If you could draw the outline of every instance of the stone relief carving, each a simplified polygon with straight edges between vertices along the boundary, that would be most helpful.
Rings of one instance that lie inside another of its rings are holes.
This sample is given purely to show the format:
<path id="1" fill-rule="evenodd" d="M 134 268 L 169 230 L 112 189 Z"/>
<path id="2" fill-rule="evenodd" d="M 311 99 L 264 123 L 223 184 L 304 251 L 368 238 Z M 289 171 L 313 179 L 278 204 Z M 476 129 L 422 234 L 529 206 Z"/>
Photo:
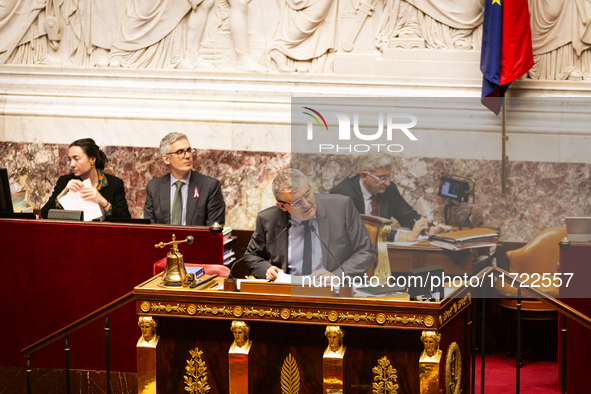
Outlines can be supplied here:
<path id="1" fill-rule="evenodd" d="M 386 0 L 382 21 L 376 36 L 376 47 L 381 50 L 385 48 L 399 48 L 408 49 L 417 48 L 440 49 L 480 49 L 482 38 L 482 24 L 484 8 L 484 2 L 464 0 L 460 1 L 446 0 L 436 2 L 431 0 Z"/>
<path id="2" fill-rule="evenodd" d="M 121 1 L 75 0 L 6 0 L 0 8 L 0 64 L 53 65 L 70 65 L 78 67 L 120 67 L 138 69 L 225 69 L 251 72 L 332 73 L 335 69 L 335 55 L 346 56 L 345 62 L 354 62 L 361 53 L 365 56 L 373 50 L 385 51 L 419 48 L 445 50 L 480 50 L 482 36 L 483 0 L 261 0 L 257 2 L 246 0 L 131 0 Z M 586 0 L 557 0 L 550 4 L 543 0 L 529 0 L 535 62 L 528 78 L 547 80 L 591 80 L 591 57 L 588 50 L 591 46 L 591 2 Z M 380 59 L 380 53 L 376 51 L 375 59 Z"/>
<path id="3" fill-rule="evenodd" d="M 332 72 L 329 55 L 336 49 L 337 0 L 278 0 L 278 4 L 281 11 L 278 25 L 272 41 L 266 51 L 268 57 L 267 64 L 271 70 L 276 69 L 282 72 L 292 72 L 296 71 L 300 73 L 313 72 L 311 73 Z"/>
<path id="4" fill-rule="evenodd" d="M 55 50 L 59 47 L 62 31 L 63 20 L 60 14 L 61 0 L 6 0 L 0 10 L 0 64 L 57 64 L 61 62 L 49 55 L 49 46 Z"/>
<path id="5" fill-rule="evenodd" d="M 584 0 L 558 0 L 550 2 L 542 0 L 529 0 L 531 20 L 533 50 L 535 63 L 528 76 L 533 79 L 556 80 L 574 80 L 591 79 L 591 56 L 588 50 L 591 46 L 591 30 L 590 26 L 591 8 L 591 2 Z"/>

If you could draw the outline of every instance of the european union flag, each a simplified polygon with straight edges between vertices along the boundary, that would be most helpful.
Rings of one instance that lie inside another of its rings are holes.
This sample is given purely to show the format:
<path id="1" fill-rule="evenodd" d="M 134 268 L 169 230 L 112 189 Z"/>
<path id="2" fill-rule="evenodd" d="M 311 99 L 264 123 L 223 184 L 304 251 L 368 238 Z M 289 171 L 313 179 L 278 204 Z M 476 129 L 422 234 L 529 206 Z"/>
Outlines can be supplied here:
<path id="1" fill-rule="evenodd" d="M 522 76 L 534 65 L 533 57 L 529 11 L 527 0 L 511 0 L 505 4 L 505 0 L 485 0 L 485 6 L 483 26 L 483 37 L 481 55 L 481 70 L 483 74 L 483 82 L 481 99 L 482 103 L 498 115 L 502 102 L 510 83 Z"/>

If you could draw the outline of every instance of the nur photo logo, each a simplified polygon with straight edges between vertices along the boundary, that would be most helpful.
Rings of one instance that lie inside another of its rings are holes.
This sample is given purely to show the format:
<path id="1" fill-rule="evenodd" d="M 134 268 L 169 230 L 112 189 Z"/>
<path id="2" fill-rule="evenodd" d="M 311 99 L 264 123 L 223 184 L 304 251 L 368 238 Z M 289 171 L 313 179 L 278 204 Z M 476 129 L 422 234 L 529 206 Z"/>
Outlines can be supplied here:
<path id="1" fill-rule="evenodd" d="M 369 130 L 367 115 L 364 120 L 368 124 L 360 127 L 360 113 L 352 112 L 353 124 L 351 128 L 351 116 L 344 111 L 333 109 L 320 111 L 311 107 L 307 106 L 300 108 L 307 110 L 301 113 L 307 115 L 307 122 L 306 137 L 308 141 L 321 140 L 322 142 L 318 144 L 318 153 L 354 152 L 363 153 L 371 150 L 380 151 L 387 151 L 393 153 L 400 152 L 405 148 L 400 144 L 391 144 L 396 133 L 400 130 L 411 142 L 419 139 L 409 130 L 417 125 L 418 119 L 414 114 L 389 112 L 380 112 L 374 115 L 373 128 L 377 122 L 377 131 Z M 338 134 L 330 131 L 326 118 L 330 119 L 331 114 L 335 116 L 338 123 Z M 323 135 L 319 138 L 315 138 L 314 130 L 317 126 L 321 132 L 330 132 L 330 141 L 327 141 L 327 136 Z M 345 144 L 341 142 L 355 142 L 357 141 L 371 141 L 376 143 Z"/>

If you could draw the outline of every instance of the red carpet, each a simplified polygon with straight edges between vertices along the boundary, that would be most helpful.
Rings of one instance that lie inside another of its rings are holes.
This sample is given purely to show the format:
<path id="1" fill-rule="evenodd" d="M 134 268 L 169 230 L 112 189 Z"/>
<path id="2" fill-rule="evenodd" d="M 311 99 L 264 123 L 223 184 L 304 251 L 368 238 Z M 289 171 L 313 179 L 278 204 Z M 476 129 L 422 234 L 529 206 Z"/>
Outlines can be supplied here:
<path id="1" fill-rule="evenodd" d="M 561 392 L 558 377 L 558 363 L 545 361 L 534 361 L 526 360 L 521 369 L 521 376 L 520 393 L 527 394 L 557 394 Z M 516 377 L 515 358 L 505 357 L 504 351 L 485 356 L 485 394 L 510 394 L 516 392 Z M 476 360 L 475 389 L 475 393 L 481 393 L 480 383 L 481 379 L 480 375 L 481 363 L 480 355 L 477 355 Z"/>

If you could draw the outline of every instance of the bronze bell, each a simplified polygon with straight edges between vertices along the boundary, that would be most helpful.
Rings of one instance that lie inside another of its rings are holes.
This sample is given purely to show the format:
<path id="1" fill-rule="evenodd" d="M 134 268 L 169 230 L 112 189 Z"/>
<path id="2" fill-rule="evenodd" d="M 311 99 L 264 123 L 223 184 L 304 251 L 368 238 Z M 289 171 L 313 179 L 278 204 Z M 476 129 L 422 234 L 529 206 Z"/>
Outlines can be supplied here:
<path id="1" fill-rule="evenodd" d="M 176 287 L 181 286 L 185 287 L 190 285 L 195 281 L 194 274 L 187 273 L 184 263 L 183 257 L 178 248 L 179 243 L 187 242 L 189 244 L 193 243 L 194 239 L 192 236 L 188 236 L 185 240 L 177 241 L 174 233 L 172 236 L 172 241 L 168 243 L 163 243 L 161 242 L 154 247 L 161 248 L 168 245 L 172 245 L 171 249 L 168 253 L 166 267 L 163 274 L 161 284 L 167 287 L 172 286 Z"/>

